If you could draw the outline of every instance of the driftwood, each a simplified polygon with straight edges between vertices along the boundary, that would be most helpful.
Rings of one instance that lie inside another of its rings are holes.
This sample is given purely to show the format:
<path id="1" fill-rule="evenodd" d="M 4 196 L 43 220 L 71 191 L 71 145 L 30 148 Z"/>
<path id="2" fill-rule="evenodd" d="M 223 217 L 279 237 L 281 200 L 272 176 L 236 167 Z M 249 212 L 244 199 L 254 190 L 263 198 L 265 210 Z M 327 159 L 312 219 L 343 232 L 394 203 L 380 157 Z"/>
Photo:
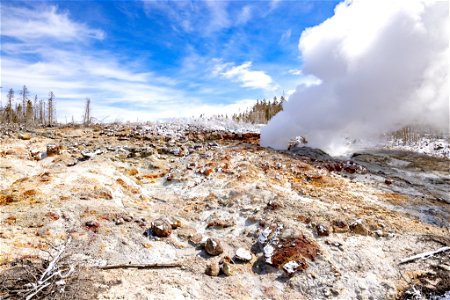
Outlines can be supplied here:
<path id="1" fill-rule="evenodd" d="M 39 293 L 50 285 L 53 284 L 55 279 L 60 279 L 54 284 L 64 284 L 64 279 L 71 275 L 75 270 L 74 266 L 70 266 L 70 268 L 67 272 L 63 274 L 61 270 L 59 270 L 58 264 L 69 243 L 72 241 L 70 236 L 65 244 L 61 246 L 57 254 L 49 264 L 42 274 L 39 279 L 36 283 L 29 283 L 24 287 L 27 288 L 26 300 L 29 300 L 38 295 Z M 53 278 L 52 282 L 49 280 Z"/>
<path id="2" fill-rule="evenodd" d="M 177 268 L 182 267 L 182 263 L 173 262 L 175 263 L 163 263 L 143 264 L 121 264 L 111 265 L 99 266 L 98 268 L 106 270 L 111 269 L 121 269 L 130 268 L 145 269 L 149 269 L 170 268 Z"/>
<path id="3" fill-rule="evenodd" d="M 450 250 L 450 247 L 446 246 L 448 247 L 443 247 L 436 250 L 422 253 L 409 257 L 405 258 L 400 261 L 400 264 L 402 264 L 414 261 L 420 259 L 425 259 L 433 256 L 440 253 L 445 252 Z"/>

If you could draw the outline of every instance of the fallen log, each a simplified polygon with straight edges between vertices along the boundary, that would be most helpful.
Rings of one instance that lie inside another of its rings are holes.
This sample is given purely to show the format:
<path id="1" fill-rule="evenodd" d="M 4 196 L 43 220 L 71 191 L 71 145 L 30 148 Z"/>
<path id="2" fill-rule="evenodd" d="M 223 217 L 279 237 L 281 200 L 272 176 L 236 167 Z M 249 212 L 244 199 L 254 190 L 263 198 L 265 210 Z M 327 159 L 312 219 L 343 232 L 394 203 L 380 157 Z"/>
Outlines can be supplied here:
<path id="1" fill-rule="evenodd" d="M 154 263 L 152 264 L 120 264 L 112 265 L 98 266 L 99 269 L 107 270 L 110 269 L 121 269 L 130 268 L 145 269 L 149 269 L 170 268 L 177 268 L 182 267 L 182 263 Z"/>
<path id="2" fill-rule="evenodd" d="M 425 252 L 412 256 L 402 259 L 399 264 L 402 264 L 414 261 L 420 259 L 424 259 L 429 258 L 437 254 L 448 251 L 450 250 L 450 247 L 446 246 L 448 247 L 443 247 L 438 249 L 434 251 L 431 251 Z"/>

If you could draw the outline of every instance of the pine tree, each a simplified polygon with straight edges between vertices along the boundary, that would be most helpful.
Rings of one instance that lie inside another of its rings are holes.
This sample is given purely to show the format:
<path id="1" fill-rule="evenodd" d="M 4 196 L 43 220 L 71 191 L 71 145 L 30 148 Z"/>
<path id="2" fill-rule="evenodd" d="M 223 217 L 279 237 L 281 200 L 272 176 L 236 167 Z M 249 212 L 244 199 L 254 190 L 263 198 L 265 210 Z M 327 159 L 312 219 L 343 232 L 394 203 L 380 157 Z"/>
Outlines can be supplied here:
<path id="1" fill-rule="evenodd" d="M 14 90 L 11 88 L 8 93 L 7 97 L 7 101 L 8 101 L 5 109 L 6 119 L 7 123 L 11 123 L 13 120 L 13 116 L 14 112 L 12 106 L 14 99 Z"/>
<path id="2" fill-rule="evenodd" d="M 28 124 L 33 123 L 34 118 L 33 117 L 33 104 L 31 100 L 29 99 L 28 99 L 26 104 L 25 115 L 25 122 Z"/>

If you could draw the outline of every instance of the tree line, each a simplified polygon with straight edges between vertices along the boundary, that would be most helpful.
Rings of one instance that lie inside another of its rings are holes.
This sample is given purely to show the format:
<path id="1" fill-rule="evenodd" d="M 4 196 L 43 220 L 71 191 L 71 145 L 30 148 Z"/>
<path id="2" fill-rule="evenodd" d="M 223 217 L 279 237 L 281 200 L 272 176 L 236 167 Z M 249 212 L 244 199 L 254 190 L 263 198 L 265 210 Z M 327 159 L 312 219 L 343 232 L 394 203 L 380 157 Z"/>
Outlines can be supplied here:
<path id="1" fill-rule="evenodd" d="M 39 99 L 36 94 L 33 101 L 30 97 L 30 93 L 25 84 L 20 91 L 16 94 L 12 88 L 7 93 L 6 105 L 3 107 L 2 103 L 0 103 L 0 124 L 21 124 L 32 125 L 53 126 L 57 125 L 56 110 L 56 98 L 54 93 L 50 90 L 48 97 Z M 82 124 L 88 126 L 91 124 L 94 119 L 91 115 L 91 102 L 90 98 L 86 98 L 85 103 L 85 109 L 82 118 Z M 72 116 L 72 123 L 75 124 L 75 123 Z"/>
<path id="2" fill-rule="evenodd" d="M 30 97 L 30 93 L 25 84 L 19 92 L 18 90 L 18 98 L 12 88 L 7 92 L 6 106 L 0 105 L 0 123 L 32 124 L 37 125 L 52 126 L 56 124 L 56 101 L 54 93 L 50 91 L 47 99 L 42 98 L 38 100 L 38 96 L 34 95 L 34 101 Z"/>
<path id="3" fill-rule="evenodd" d="M 272 101 L 264 99 L 260 100 L 258 99 L 256 104 L 252 107 L 244 112 L 232 115 L 232 120 L 239 122 L 243 122 L 257 124 L 266 124 L 275 115 L 282 110 L 283 103 L 287 100 L 282 95 L 279 99 L 275 96 Z"/>

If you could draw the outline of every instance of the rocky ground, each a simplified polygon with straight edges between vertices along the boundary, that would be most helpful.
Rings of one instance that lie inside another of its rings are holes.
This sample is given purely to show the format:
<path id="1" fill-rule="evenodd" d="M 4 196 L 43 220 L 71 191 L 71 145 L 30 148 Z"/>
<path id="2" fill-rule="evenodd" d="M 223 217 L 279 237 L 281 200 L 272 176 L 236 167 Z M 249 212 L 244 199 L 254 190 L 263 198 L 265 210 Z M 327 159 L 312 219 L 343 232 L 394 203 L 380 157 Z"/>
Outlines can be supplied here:
<path id="1" fill-rule="evenodd" d="M 403 258 L 450 245 L 450 188 L 449 159 L 384 149 L 358 152 L 348 159 L 335 159 L 318 150 L 294 147 L 287 151 L 276 151 L 260 147 L 258 132 L 234 132 L 184 124 L 153 124 L 147 125 L 107 125 L 84 128 L 71 127 L 28 130 L 2 128 L 0 135 L 0 276 L 3 283 L 0 293 L 2 299 L 23 298 L 27 278 L 34 282 L 54 257 L 59 245 L 66 245 L 64 260 L 66 267 L 74 266 L 75 270 L 70 276 L 42 289 L 35 298 L 113 299 L 420 299 L 450 296 L 450 260 L 448 251 L 429 258 L 400 264 Z M 110 269 L 103 268 L 111 265 L 120 265 Z"/>

